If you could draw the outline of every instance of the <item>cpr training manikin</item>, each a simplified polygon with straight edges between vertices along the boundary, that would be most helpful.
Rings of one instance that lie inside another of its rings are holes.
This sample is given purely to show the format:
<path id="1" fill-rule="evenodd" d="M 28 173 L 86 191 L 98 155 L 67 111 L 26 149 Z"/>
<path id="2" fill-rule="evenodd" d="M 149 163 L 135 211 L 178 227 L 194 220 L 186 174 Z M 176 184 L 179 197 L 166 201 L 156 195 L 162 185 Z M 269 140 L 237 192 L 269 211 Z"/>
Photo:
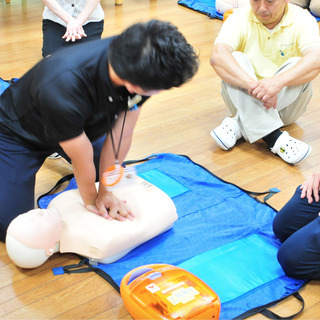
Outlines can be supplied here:
<path id="1" fill-rule="evenodd" d="M 227 10 L 231 10 L 231 9 L 243 7 L 251 4 L 249 0 L 216 0 L 215 4 L 217 12 L 224 14 Z"/>
<path id="2" fill-rule="evenodd" d="M 67 253 L 75 253 L 102 263 L 110 263 L 119 259 L 139 245 L 171 228 L 178 217 L 174 203 L 169 196 L 160 189 L 139 177 L 136 177 L 135 182 L 129 185 L 124 185 L 113 191 L 118 198 L 126 202 L 131 209 L 135 216 L 132 220 L 128 218 L 124 221 L 114 220 L 108 220 L 85 209 L 78 190 L 71 190 L 63 192 L 52 200 L 47 209 L 35 209 L 20 215 L 11 222 L 7 231 L 6 246 L 9 257 L 18 266 L 24 268 L 34 268 L 41 265 L 56 252 Z"/>

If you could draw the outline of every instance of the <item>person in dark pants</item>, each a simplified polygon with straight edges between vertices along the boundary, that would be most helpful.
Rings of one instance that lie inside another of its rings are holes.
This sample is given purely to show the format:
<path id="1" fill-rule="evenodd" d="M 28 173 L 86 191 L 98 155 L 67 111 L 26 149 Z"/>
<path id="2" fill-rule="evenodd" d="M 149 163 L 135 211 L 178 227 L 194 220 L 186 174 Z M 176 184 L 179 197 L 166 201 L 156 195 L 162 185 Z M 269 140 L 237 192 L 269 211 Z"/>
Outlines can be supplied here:
<path id="1" fill-rule="evenodd" d="M 283 243 L 278 252 L 278 260 L 282 267 L 285 273 L 289 276 L 300 279 L 320 280 L 320 201 L 320 194 L 319 190 L 320 184 L 320 172 L 317 172 L 308 178 L 301 186 L 297 187 L 293 196 L 288 202 L 278 213 L 273 222 L 273 229 L 275 234 Z"/>
<path id="2" fill-rule="evenodd" d="M 100 39 L 104 28 L 104 20 L 105 14 L 100 4 L 100 0 L 42 0 L 45 5 L 42 24 L 43 38 L 42 56 L 47 57 L 59 49 L 67 47 L 71 45 L 93 40 Z M 61 157 L 56 151 L 51 155 L 47 157 L 50 159 L 57 159 Z"/>
<path id="3" fill-rule="evenodd" d="M 101 183 L 97 191 L 95 184 L 97 177 L 100 181 L 108 169 L 123 162 L 130 148 L 133 132 L 141 110 L 141 106 L 150 96 L 173 87 L 178 87 L 192 78 L 198 69 L 199 61 L 193 48 L 175 26 L 167 22 L 152 20 L 145 23 L 134 24 L 119 35 L 114 37 L 81 44 L 60 50 L 54 54 L 42 60 L 17 81 L 4 91 L 0 98 L 0 237 L 4 242 L 8 225 L 18 215 L 34 208 L 34 197 L 35 175 L 47 157 L 53 152 L 65 155 L 70 159 L 77 184 L 85 208 L 108 219 L 123 220 L 134 216 L 124 202 L 119 201 L 108 188 Z"/>
<path id="4" fill-rule="evenodd" d="M 45 5 L 42 24 L 43 36 L 42 56 L 45 57 L 59 49 L 65 47 L 85 41 L 101 39 L 104 26 L 104 20 L 105 14 L 100 4 L 100 0 L 41 0 Z"/>

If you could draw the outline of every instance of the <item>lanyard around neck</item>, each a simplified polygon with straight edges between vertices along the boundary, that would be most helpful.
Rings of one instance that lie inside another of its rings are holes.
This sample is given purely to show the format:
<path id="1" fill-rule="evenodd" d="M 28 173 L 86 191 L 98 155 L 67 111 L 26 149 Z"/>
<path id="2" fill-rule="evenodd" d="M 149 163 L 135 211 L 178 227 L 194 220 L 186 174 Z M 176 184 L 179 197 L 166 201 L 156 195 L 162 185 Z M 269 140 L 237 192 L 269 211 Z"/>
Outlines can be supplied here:
<path id="1" fill-rule="evenodd" d="M 112 144 L 113 151 L 115 159 L 115 163 L 118 164 L 119 162 L 119 160 L 118 159 L 121 145 L 122 139 L 125 123 L 127 112 L 127 107 L 124 112 L 124 117 L 121 130 L 120 136 L 118 144 L 117 149 L 116 149 L 113 136 L 112 129 L 112 127 L 110 131 L 110 136 Z"/>

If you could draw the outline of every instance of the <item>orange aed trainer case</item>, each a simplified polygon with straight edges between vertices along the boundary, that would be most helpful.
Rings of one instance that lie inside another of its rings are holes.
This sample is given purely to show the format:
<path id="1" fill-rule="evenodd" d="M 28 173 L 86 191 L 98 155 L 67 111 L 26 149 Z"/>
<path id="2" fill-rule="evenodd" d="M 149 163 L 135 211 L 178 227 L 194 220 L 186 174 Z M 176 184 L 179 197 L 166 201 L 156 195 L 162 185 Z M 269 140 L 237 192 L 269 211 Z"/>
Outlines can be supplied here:
<path id="1" fill-rule="evenodd" d="M 128 311 L 134 319 L 219 319 L 220 307 L 220 302 L 216 293 L 199 278 L 187 271 L 176 266 L 164 264 L 150 264 L 134 269 L 125 275 L 121 281 L 120 290 L 121 296 Z"/>

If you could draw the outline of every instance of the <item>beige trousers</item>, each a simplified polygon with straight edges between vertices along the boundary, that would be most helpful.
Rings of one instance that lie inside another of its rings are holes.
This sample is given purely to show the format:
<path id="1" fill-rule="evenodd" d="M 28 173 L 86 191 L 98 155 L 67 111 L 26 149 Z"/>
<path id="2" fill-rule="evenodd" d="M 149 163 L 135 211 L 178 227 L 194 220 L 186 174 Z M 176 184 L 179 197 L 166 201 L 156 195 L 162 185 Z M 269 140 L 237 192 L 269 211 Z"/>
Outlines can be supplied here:
<path id="1" fill-rule="evenodd" d="M 312 96 L 312 87 L 311 82 L 303 84 L 285 87 L 278 93 L 278 104 L 276 109 L 267 109 L 263 106 L 262 102 L 248 94 L 246 90 L 229 84 L 222 80 L 222 87 L 221 94 L 228 108 L 238 123 L 242 134 L 245 139 L 252 143 L 267 135 L 277 129 L 295 122 L 306 110 L 308 104 Z M 254 69 L 246 55 L 240 52 L 233 52 L 233 55 L 239 64 L 252 78 L 257 79 L 255 74 Z M 289 60 L 280 67 L 276 74 L 287 70 L 295 65 L 299 61 L 299 57 L 290 58 Z"/>

